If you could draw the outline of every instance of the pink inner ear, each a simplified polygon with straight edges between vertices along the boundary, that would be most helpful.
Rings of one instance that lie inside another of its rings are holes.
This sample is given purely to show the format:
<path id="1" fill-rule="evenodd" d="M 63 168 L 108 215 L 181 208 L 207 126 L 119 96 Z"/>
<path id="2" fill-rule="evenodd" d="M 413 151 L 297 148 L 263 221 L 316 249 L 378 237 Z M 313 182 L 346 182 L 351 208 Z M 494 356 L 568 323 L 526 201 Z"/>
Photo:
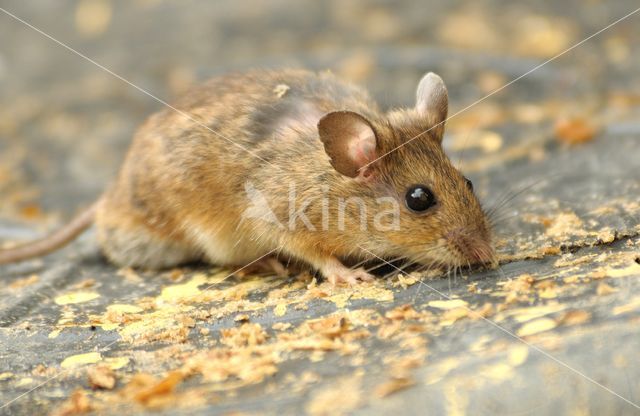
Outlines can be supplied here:
<path id="1" fill-rule="evenodd" d="M 352 132 L 350 132 L 351 138 L 348 145 L 348 156 L 355 164 L 358 170 L 375 159 L 376 139 L 374 134 L 370 127 L 366 125 L 355 125 Z"/>
<path id="2" fill-rule="evenodd" d="M 318 128 L 320 139 L 324 145 L 326 153 L 330 158 L 331 163 L 335 170 L 344 175 L 353 178 L 360 177 L 360 178 L 372 176 L 365 175 L 365 171 L 371 169 L 361 169 L 375 160 L 377 141 L 375 133 L 368 120 L 359 114 L 349 111 L 337 111 L 326 114 L 318 123 Z"/>

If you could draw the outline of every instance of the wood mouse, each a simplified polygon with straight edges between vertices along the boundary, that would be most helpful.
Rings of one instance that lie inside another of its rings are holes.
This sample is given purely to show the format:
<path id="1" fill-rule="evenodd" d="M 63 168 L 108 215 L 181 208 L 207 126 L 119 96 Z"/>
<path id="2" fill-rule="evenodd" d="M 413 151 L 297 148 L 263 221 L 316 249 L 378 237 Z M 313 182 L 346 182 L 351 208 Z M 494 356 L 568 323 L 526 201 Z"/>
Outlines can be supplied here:
<path id="1" fill-rule="evenodd" d="M 106 257 L 119 266 L 159 269 L 199 260 L 229 266 L 245 265 L 276 249 L 278 253 L 264 260 L 277 269 L 276 259 L 293 259 L 311 265 L 333 284 L 370 280 L 372 276 L 362 268 L 348 268 L 344 262 L 372 259 L 373 255 L 388 259 L 400 258 L 426 265 L 453 267 L 495 262 L 490 226 L 470 183 L 450 162 L 441 145 L 448 108 L 448 93 L 442 79 L 434 73 L 425 74 L 417 87 L 415 107 L 382 112 L 366 91 L 338 79 L 329 72 L 316 73 L 303 70 L 258 70 L 221 76 L 191 90 L 174 105 L 151 116 L 136 133 L 118 177 L 92 207 L 59 231 L 36 242 L 0 251 L 0 265 L 47 254 L 70 241 L 95 222 L 99 244 Z"/>

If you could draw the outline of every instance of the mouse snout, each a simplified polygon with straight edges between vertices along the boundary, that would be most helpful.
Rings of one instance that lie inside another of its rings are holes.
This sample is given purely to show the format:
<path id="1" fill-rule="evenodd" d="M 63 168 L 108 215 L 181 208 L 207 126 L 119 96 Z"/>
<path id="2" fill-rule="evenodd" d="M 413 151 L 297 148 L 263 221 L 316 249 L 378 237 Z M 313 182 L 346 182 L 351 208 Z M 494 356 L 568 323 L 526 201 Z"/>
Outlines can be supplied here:
<path id="1" fill-rule="evenodd" d="M 483 264 L 493 263 L 495 260 L 495 254 L 493 248 L 490 243 L 488 238 L 479 232 L 474 232 L 467 229 L 460 228 L 452 231 L 446 235 L 446 239 L 453 251 L 459 254 L 462 263 Z"/>

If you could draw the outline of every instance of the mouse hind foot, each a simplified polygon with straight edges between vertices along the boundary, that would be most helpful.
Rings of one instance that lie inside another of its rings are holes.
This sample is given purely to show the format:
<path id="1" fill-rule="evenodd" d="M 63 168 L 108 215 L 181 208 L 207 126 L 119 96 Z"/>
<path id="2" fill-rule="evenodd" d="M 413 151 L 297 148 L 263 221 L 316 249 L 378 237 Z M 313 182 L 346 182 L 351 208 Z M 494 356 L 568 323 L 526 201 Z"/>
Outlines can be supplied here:
<path id="1" fill-rule="evenodd" d="M 256 261 L 255 261 L 245 266 L 239 268 L 234 274 L 239 277 L 243 277 L 255 274 L 268 274 L 272 275 L 274 274 L 279 277 L 288 277 L 290 272 L 287 266 L 285 266 L 276 256 L 268 256 Z"/>

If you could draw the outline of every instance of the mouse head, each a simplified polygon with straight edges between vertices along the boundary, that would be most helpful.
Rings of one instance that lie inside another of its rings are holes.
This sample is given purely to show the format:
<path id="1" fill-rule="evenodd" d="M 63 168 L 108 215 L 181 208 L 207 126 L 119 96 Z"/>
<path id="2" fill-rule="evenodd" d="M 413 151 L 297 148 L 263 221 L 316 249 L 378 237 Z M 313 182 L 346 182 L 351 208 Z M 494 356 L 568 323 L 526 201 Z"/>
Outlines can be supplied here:
<path id="1" fill-rule="evenodd" d="M 370 220 L 365 231 L 362 227 L 354 227 L 353 242 L 383 257 L 402 256 L 419 263 L 452 266 L 495 262 L 495 257 L 491 242 L 489 223 L 474 192 L 472 183 L 454 167 L 443 151 L 442 140 L 448 107 L 448 94 L 442 79 L 433 73 L 427 73 L 417 87 L 415 108 L 392 111 L 383 116 L 370 119 L 351 111 L 338 111 L 327 114 L 318 123 L 319 135 L 333 167 L 341 176 L 339 188 L 349 195 L 361 196 L 373 213 L 377 208 L 374 202 L 388 197 L 396 202 L 397 214 L 395 227 L 383 227 Z"/>

